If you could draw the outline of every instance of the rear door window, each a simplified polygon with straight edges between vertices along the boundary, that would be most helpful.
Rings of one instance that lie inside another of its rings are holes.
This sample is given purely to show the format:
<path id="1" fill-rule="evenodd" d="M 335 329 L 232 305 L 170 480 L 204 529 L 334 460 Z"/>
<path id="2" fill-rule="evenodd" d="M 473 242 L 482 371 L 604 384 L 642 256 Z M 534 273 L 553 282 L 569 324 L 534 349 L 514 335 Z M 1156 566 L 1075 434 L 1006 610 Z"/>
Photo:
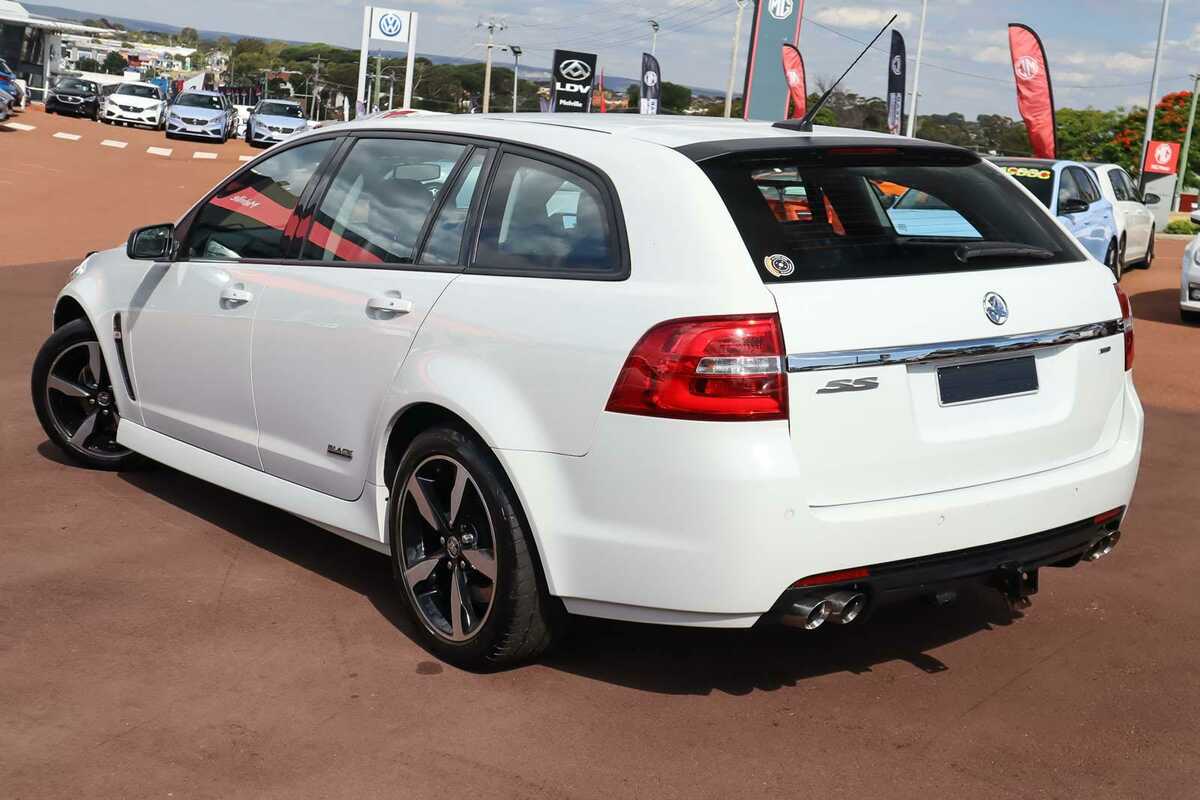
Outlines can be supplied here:
<path id="1" fill-rule="evenodd" d="M 463 144 L 407 139 L 380 138 L 359 140 L 342 163 L 313 220 L 303 258 L 334 262 L 413 264 L 422 231 L 450 173 L 467 148 Z"/>
<path id="2" fill-rule="evenodd" d="M 610 275 L 620 270 L 620 252 L 617 244 L 612 211 L 606 196 L 592 179 L 550 163 L 511 153 L 505 153 L 497 170 L 486 206 L 473 265 L 473 271 L 534 274 L 543 273 L 581 277 Z"/>
<path id="3" fill-rule="evenodd" d="M 972 270 L 1080 260 L 1085 256 L 1036 204 L 1014 188 L 1004 176 L 969 154 L 950 156 L 900 148 L 805 148 L 765 155 L 729 156 L 706 161 L 701 165 L 721 194 L 764 280 L 789 281 L 905 275 Z"/>
<path id="4" fill-rule="evenodd" d="M 460 263 L 462 241 L 472 203 L 488 151 L 476 149 L 470 157 L 450 194 L 445 200 L 433 225 L 419 261 L 423 265 L 446 266 Z"/>
<path id="5" fill-rule="evenodd" d="M 1047 166 L 1038 165 L 1008 164 L 1001 162 L 997 162 L 999 167 L 1009 175 L 1020 183 L 1028 190 L 1047 208 L 1052 207 L 1054 184 L 1054 171 Z"/>

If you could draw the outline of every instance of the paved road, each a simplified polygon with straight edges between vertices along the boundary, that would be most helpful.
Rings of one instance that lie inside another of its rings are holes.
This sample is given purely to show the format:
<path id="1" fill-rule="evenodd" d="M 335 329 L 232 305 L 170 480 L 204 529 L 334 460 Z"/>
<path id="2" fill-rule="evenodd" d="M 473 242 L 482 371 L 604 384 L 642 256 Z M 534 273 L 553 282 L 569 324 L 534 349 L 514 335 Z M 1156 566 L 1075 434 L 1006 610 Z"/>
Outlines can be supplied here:
<path id="1" fill-rule="evenodd" d="M 1196 798 L 1199 783 L 1200 529 L 1194 510 L 1200 453 L 1198 329 L 1180 326 L 1172 298 L 1182 244 L 1164 241 L 1155 268 L 1126 276 L 1137 315 L 1137 375 L 1149 416 L 1142 475 L 1123 543 L 1109 559 L 1069 571 L 1048 571 L 1032 610 L 1014 620 L 997 594 L 968 593 L 954 608 L 901 607 L 862 627 L 803 633 L 690 631 L 582 621 L 567 644 L 540 664 L 497 675 L 473 675 L 440 665 L 417 645 L 391 585 L 387 560 L 274 510 L 166 469 L 115 475 L 65 465 L 37 426 L 27 395 L 32 356 L 47 332 L 50 301 L 81 251 L 118 240 L 136 223 L 170 218 L 215 177 L 189 162 L 111 161 L 55 175 L 56 218 L 28 185 L 0 192 L 0 217 L 23 232 L 0 274 L 0 724 L 0 796 L 15 798 L 72 797 L 528 797 L 615 798 L 848 797 L 893 798 Z M 162 203 L 93 205 L 90 183 L 119 176 L 136 188 L 161 192 Z M 22 141 L 21 162 L 43 164 L 67 142 L 32 137 Z"/>

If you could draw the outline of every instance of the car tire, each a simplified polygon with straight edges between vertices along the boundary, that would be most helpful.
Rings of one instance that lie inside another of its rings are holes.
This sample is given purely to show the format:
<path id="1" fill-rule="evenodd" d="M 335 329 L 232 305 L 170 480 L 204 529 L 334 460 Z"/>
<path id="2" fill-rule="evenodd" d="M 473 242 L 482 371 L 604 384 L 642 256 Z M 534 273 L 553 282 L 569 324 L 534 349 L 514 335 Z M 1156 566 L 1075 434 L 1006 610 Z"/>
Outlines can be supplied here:
<path id="1" fill-rule="evenodd" d="M 31 393 L 36 414 L 47 436 L 72 461 L 89 468 L 107 470 L 127 469 L 137 464 L 140 457 L 116 443 L 116 430 L 120 419 L 112 387 L 112 374 L 105 363 L 97 337 L 87 320 L 78 319 L 62 326 L 49 337 L 36 356 L 31 376 Z"/>
<path id="2" fill-rule="evenodd" d="M 1120 241 L 1118 252 L 1118 261 L 1122 274 L 1129 269 L 1129 264 L 1127 258 L 1127 239 L 1123 236 Z"/>
<path id="3" fill-rule="evenodd" d="M 483 670 L 502 668 L 535 658 L 547 649 L 564 616 L 559 603 L 548 595 L 528 526 L 513 488 L 491 450 L 469 431 L 453 426 L 432 428 L 418 435 L 406 450 L 393 478 L 387 517 L 395 578 L 427 649 L 442 660 L 466 669 Z"/>
<path id="4" fill-rule="evenodd" d="M 1109 244 L 1105 257 L 1105 264 L 1113 274 L 1115 279 L 1119 282 L 1122 276 L 1122 266 L 1117 243 L 1114 241 Z"/>
<path id="5" fill-rule="evenodd" d="M 1152 265 L 1154 257 L 1155 243 L 1155 229 L 1152 227 L 1145 257 L 1140 266 L 1144 269 L 1149 269 Z"/>

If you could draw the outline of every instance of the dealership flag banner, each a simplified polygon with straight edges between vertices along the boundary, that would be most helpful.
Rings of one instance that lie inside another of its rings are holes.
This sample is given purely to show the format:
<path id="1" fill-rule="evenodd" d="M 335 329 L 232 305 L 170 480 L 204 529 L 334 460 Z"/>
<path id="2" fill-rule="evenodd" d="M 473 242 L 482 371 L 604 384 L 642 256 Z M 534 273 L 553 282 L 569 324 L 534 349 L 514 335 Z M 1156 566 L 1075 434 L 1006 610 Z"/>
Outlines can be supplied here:
<path id="1" fill-rule="evenodd" d="M 893 30 L 891 34 L 891 50 L 888 65 L 888 91 L 887 95 L 888 123 L 889 132 L 894 135 L 900 134 L 904 116 L 904 106 L 906 82 L 906 49 L 904 39 L 900 32 Z"/>
<path id="2" fill-rule="evenodd" d="M 1050 74 L 1044 48 L 1040 39 L 1032 29 L 1022 24 L 1014 23 L 1008 27 L 1011 56 L 1017 91 L 1018 108 L 1026 125 L 1033 155 L 1039 158 L 1055 159 L 1057 149 L 1055 112 Z"/>
<path id="3" fill-rule="evenodd" d="M 807 104 L 807 93 L 805 68 L 803 58 L 798 48 L 791 44 L 785 43 L 782 47 L 782 58 L 783 70 L 789 93 L 789 110 L 787 114 L 787 119 L 801 119 L 805 116 Z"/>
<path id="4" fill-rule="evenodd" d="M 590 112 L 597 61 L 596 54 L 562 50 L 555 50 L 553 60 L 553 88 L 551 104 L 551 112 Z"/>
<path id="5" fill-rule="evenodd" d="M 785 117 L 789 98 L 789 89 L 784 72 L 770 66 L 769 61 L 774 48 L 788 42 L 799 42 L 800 27 L 804 4 L 804 0 L 757 0 L 751 35 L 744 93 L 744 118 L 749 119 L 779 120 Z M 768 63 L 760 64 L 760 52 L 768 59 Z"/>
<path id="6" fill-rule="evenodd" d="M 1176 174 L 1181 151 L 1181 144 L 1173 142 L 1151 141 L 1147 148 L 1145 162 L 1142 172 L 1154 174 Z"/>
<path id="7" fill-rule="evenodd" d="M 640 114 L 658 114 L 661 88 L 661 72 L 659 63 L 654 55 L 643 53 L 642 58 L 642 74 L 639 110 Z"/>

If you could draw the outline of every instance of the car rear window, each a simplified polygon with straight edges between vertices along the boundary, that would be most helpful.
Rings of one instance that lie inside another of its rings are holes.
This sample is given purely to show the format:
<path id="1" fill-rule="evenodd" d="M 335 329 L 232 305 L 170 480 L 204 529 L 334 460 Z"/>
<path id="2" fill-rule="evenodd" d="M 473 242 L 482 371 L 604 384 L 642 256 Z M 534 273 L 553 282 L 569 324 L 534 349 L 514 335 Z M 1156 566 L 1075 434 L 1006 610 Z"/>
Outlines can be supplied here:
<path id="1" fill-rule="evenodd" d="M 1047 166 L 1012 164 L 1007 164 L 1003 162 L 996 162 L 998 166 L 1027 189 L 1047 208 L 1052 208 L 1054 181 L 1054 171 Z"/>
<path id="2" fill-rule="evenodd" d="M 772 282 L 911 275 L 1079 261 L 1086 257 L 1039 207 L 1013 187 L 1002 173 L 969 154 L 888 147 L 804 147 L 761 154 L 724 156 L 700 164 L 723 198 L 764 280 Z"/>

